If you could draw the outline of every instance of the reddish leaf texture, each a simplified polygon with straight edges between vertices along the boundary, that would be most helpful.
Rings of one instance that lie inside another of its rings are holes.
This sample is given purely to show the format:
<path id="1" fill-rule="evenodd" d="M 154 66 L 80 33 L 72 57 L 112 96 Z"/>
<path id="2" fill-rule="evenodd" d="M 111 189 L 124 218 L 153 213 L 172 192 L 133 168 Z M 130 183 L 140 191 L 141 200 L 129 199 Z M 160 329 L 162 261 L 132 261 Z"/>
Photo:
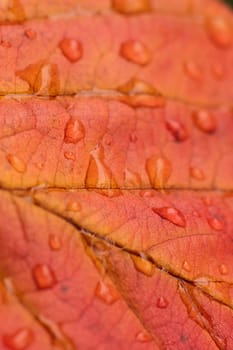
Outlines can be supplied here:
<path id="1" fill-rule="evenodd" d="M 5 0 L 0 3 L 0 225 L 0 350 L 218 350 L 233 350 L 233 160 L 233 16 L 228 7 L 215 0 L 41 0 Z"/>

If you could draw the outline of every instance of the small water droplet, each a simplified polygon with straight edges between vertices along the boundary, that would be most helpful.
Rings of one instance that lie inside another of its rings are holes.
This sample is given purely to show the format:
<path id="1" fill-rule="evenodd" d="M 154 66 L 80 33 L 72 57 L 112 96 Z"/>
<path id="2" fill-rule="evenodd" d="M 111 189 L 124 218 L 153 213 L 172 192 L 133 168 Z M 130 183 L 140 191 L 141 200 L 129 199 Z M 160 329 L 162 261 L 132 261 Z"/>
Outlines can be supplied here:
<path id="1" fill-rule="evenodd" d="M 106 283 L 102 281 L 101 281 L 97 283 L 97 284 L 95 292 L 96 297 L 97 297 L 103 301 L 107 304 L 110 305 L 112 304 L 119 299 L 119 295 L 114 287 L 108 283 Z"/>
<path id="2" fill-rule="evenodd" d="M 42 170 L 44 166 L 44 163 L 42 162 L 39 162 L 35 163 L 35 166 L 40 170 Z"/>
<path id="3" fill-rule="evenodd" d="M 167 158 L 163 157 L 153 156 L 147 160 L 146 163 L 146 168 L 150 181 L 151 184 L 153 188 L 163 188 L 166 184 L 167 183 L 172 171 L 172 168 L 170 162 Z"/>
<path id="4" fill-rule="evenodd" d="M 136 108 L 142 107 L 147 108 L 162 108 L 165 106 L 166 102 L 165 98 L 163 96 L 155 95 L 142 94 L 138 94 L 138 95 L 131 96 L 127 96 L 127 99 L 123 100 L 130 105 Z"/>
<path id="5" fill-rule="evenodd" d="M 227 275 L 229 272 L 228 268 L 225 264 L 221 264 L 220 266 L 219 264 L 219 270 L 222 275 Z"/>
<path id="6" fill-rule="evenodd" d="M 83 124 L 78 120 L 74 118 L 70 118 L 66 125 L 65 129 L 64 142 L 67 143 L 72 143 L 74 144 L 78 142 L 85 137 L 85 132 Z"/>
<path id="7" fill-rule="evenodd" d="M 184 261 L 182 267 L 185 271 L 190 272 L 191 271 L 191 267 L 189 263 L 186 261 Z"/>
<path id="8" fill-rule="evenodd" d="M 167 220 L 176 225 L 182 227 L 186 227 L 186 221 L 184 216 L 181 212 L 181 211 L 173 207 L 164 207 L 160 208 L 152 208 L 153 212 L 157 214 L 162 218 Z"/>
<path id="9" fill-rule="evenodd" d="M 81 206 L 79 202 L 75 201 L 69 201 L 67 204 L 66 209 L 67 211 L 78 212 L 81 210 Z"/>
<path id="10" fill-rule="evenodd" d="M 148 260 L 146 258 L 142 258 L 138 256 L 131 256 L 131 258 L 133 262 L 135 268 L 140 272 L 150 277 L 151 276 L 154 274 L 154 267 L 152 263 Z"/>
<path id="11" fill-rule="evenodd" d="M 145 331 L 141 331 L 137 333 L 136 336 L 136 340 L 140 342 L 150 342 L 152 339 L 151 335 L 147 332 Z"/>
<path id="12" fill-rule="evenodd" d="M 200 214 L 195 210 L 193 210 L 192 213 L 192 215 L 196 217 L 200 217 Z"/>
<path id="13" fill-rule="evenodd" d="M 11 350 L 25 350 L 32 344 L 34 337 L 34 335 L 31 329 L 27 328 L 22 328 L 15 332 L 15 333 L 3 335 L 3 342 L 6 347 Z"/>
<path id="14" fill-rule="evenodd" d="M 25 30 L 25 33 L 26 37 L 32 40 L 36 38 L 37 36 L 37 35 L 36 31 L 30 28 L 29 28 Z"/>
<path id="15" fill-rule="evenodd" d="M 188 60 L 190 61 L 185 62 L 184 67 L 186 74 L 192 79 L 198 81 L 202 80 L 202 78 L 203 74 L 201 69 L 199 65 L 194 61 L 192 60 Z"/>
<path id="16" fill-rule="evenodd" d="M 106 134 L 103 139 L 105 145 L 110 146 L 112 143 L 112 136 L 108 134 Z"/>
<path id="17" fill-rule="evenodd" d="M 233 39 L 233 35 L 231 26 L 227 19 L 222 17 L 212 17 L 208 19 L 206 23 L 207 27 L 207 31 L 210 37 L 216 46 L 226 49 L 230 47 L 232 45 Z"/>
<path id="18" fill-rule="evenodd" d="M 210 197 L 204 196 L 206 197 L 202 197 L 203 204 L 204 203 L 206 206 L 210 206 L 212 203 L 212 199 Z"/>
<path id="19" fill-rule="evenodd" d="M 112 3 L 113 9 L 119 12 L 126 14 L 140 13 L 149 11 L 151 8 L 150 4 L 150 0 L 113 0 Z"/>
<path id="20" fill-rule="evenodd" d="M 52 234 L 49 237 L 49 245 L 51 249 L 52 250 L 57 251 L 61 249 L 62 245 L 62 243 L 60 237 L 56 235 Z"/>
<path id="21" fill-rule="evenodd" d="M 155 196 L 155 195 L 154 191 L 148 190 L 141 190 L 140 192 L 140 196 L 144 198 L 151 198 Z"/>
<path id="22" fill-rule="evenodd" d="M 184 124 L 176 120 L 173 120 L 171 119 L 166 121 L 166 126 L 169 131 L 170 131 L 174 138 L 177 142 L 181 142 L 187 140 L 189 136 L 187 129 Z"/>
<path id="23" fill-rule="evenodd" d="M 7 159 L 10 164 L 17 172 L 24 173 L 26 170 L 26 165 L 24 161 L 17 156 L 10 154 L 8 156 L 7 154 Z"/>
<path id="24" fill-rule="evenodd" d="M 62 51 L 63 55 L 71 62 L 74 63 L 78 61 L 82 58 L 83 52 L 83 48 L 81 42 L 75 39 L 69 38 L 65 38 L 60 42 L 59 46 Z"/>
<path id="25" fill-rule="evenodd" d="M 196 167 L 190 167 L 190 176 L 195 179 L 198 180 L 204 180 L 205 178 L 204 174 L 202 170 Z"/>
<path id="26" fill-rule="evenodd" d="M 157 299 L 157 303 L 156 304 L 158 308 L 167 308 L 168 304 L 168 301 L 162 296 L 161 296 Z"/>
<path id="27" fill-rule="evenodd" d="M 195 124 L 198 129 L 206 133 L 210 133 L 210 134 L 215 132 L 217 127 L 216 124 L 215 118 L 214 117 L 209 111 L 205 110 L 200 110 L 193 113 L 193 119 Z"/>
<path id="28" fill-rule="evenodd" d="M 56 284 L 56 280 L 53 271 L 45 264 L 38 264 L 33 268 L 32 273 L 34 279 L 36 284 L 39 289 L 46 289 L 51 288 Z"/>
<path id="29" fill-rule="evenodd" d="M 151 60 L 152 56 L 150 51 L 149 50 L 142 42 L 135 40 L 130 40 L 126 42 L 125 42 L 121 45 L 120 52 L 121 56 L 128 60 L 132 62 L 140 65 L 144 65 L 148 64 Z"/>
<path id="30" fill-rule="evenodd" d="M 138 138 L 135 132 L 131 132 L 129 137 L 130 141 L 130 142 L 134 143 L 137 142 Z"/>
<path id="31" fill-rule="evenodd" d="M 71 160 L 75 161 L 76 159 L 76 157 L 74 153 L 70 151 L 66 151 L 64 152 L 64 156 L 67 160 Z"/>
<path id="32" fill-rule="evenodd" d="M 219 231 L 223 230 L 224 226 L 223 222 L 218 219 L 219 218 L 213 217 L 211 217 L 207 219 L 208 222 L 211 227 L 212 228 L 217 231 Z"/>

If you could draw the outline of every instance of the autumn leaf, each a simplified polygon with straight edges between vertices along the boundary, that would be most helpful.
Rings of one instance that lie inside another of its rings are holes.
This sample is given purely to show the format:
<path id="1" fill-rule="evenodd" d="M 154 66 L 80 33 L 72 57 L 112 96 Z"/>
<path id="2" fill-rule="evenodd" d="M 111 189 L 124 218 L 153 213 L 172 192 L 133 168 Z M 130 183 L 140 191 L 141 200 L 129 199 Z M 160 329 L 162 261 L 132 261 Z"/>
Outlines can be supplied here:
<path id="1" fill-rule="evenodd" d="M 233 151 L 233 70 L 233 18 L 230 8 L 216 0 L 172 0 L 168 2 L 151 0 L 67 0 L 41 1 L 15 0 L 0 3 L 1 38 L 0 48 L 0 281 L 0 350 L 120 350 L 198 350 L 233 349 Z"/>

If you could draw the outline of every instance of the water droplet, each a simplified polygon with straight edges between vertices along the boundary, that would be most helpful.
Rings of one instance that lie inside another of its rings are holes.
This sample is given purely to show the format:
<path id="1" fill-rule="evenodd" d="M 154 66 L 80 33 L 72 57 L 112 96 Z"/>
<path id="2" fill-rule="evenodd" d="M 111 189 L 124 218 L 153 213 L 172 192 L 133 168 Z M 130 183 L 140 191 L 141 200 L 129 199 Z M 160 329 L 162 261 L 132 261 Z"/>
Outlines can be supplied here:
<path id="1" fill-rule="evenodd" d="M 10 164 L 17 172 L 24 173 L 26 170 L 26 165 L 23 160 L 22 160 L 17 156 L 10 154 L 8 156 L 7 154 L 7 159 Z"/>
<path id="2" fill-rule="evenodd" d="M 190 272 L 191 271 L 191 267 L 189 263 L 186 261 L 184 261 L 182 267 L 185 271 Z"/>
<path id="3" fill-rule="evenodd" d="M 83 124 L 78 120 L 74 118 L 70 118 L 66 125 L 65 129 L 64 142 L 67 143 L 72 143 L 74 144 L 78 142 L 85 137 L 85 132 Z"/>
<path id="4" fill-rule="evenodd" d="M 149 11 L 151 8 L 150 4 L 150 0 L 113 0 L 112 3 L 113 9 L 117 11 L 125 14 L 140 13 Z"/>
<path id="5" fill-rule="evenodd" d="M 216 122 L 214 117 L 209 111 L 205 110 L 200 110 L 193 113 L 193 119 L 195 124 L 198 129 L 206 133 L 214 133 L 216 130 Z"/>
<path id="6" fill-rule="evenodd" d="M 188 60 L 190 61 L 185 62 L 184 67 L 185 71 L 190 78 L 197 81 L 203 80 L 202 79 L 203 74 L 201 69 L 198 64 L 194 61 L 192 60 Z"/>
<path id="7" fill-rule="evenodd" d="M 131 256 L 131 258 L 133 262 L 136 269 L 140 272 L 148 276 L 152 276 L 154 273 L 154 267 L 152 263 L 148 260 L 146 258 L 142 258 L 138 256 Z"/>
<path id="8" fill-rule="evenodd" d="M 131 96 L 127 96 L 127 99 L 124 100 L 124 102 L 129 104 L 129 105 L 134 107 L 136 108 L 140 107 L 151 108 L 162 108 L 165 106 L 166 102 L 165 98 L 163 96 L 155 95 L 137 94 L 139 95 Z"/>
<path id="9" fill-rule="evenodd" d="M 35 163 L 35 166 L 40 170 L 42 170 L 44 166 L 44 163 L 42 162 L 39 162 Z"/>
<path id="10" fill-rule="evenodd" d="M 182 227 L 186 227 L 186 221 L 184 216 L 181 212 L 181 211 L 173 207 L 164 207 L 160 208 L 152 208 L 153 212 L 157 214 L 162 218 L 167 220 L 176 225 Z"/>
<path id="11" fill-rule="evenodd" d="M 172 171 L 172 168 L 170 162 L 167 158 L 163 157 L 153 156 L 147 160 L 146 163 L 146 168 L 150 181 L 151 184 L 153 188 L 163 188 L 167 183 Z"/>
<path id="12" fill-rule="evenodd" d="M 62 243 L 60 237 L 56 235 L 52 234 L 49 237 L 49 245 L 52 250 L 57 251 L 61 249 Z"/>
<path id="13" fill-rule="evenodd" d="M 158 308 L 167 308 L 168 304 L 168 301 L 162 296 L 161 296 L 157 299 L 157 303 L 156 304 Z"/>
<path id="14" fill-rule="evenodd" d="M 190 175 L 191 177 L 196 179 L 197 180 L 204 180 L 205 178 L 204 174 L 202 170 L 196 167 L 190 167 Z"/>
<path id="15" fill-rule="evenodd" d="M 112 136 L 107 134 L 106 134 L 103 139 L 105 145 L 110 146 L 112 143 Z"/>
<path id="16" fill-rule="evenodd" d="M 44 289 L 51 288 L 55 285 L 56 281 L 53 271 L 45 264 L 40 264 L 38 265 L 37 265 L 33 268 L 32 273 L 33 276 L 36 284 L 39 289 Z"/>
<path id="17" fill-rule="evenodd" d="M 169 131 L 170 131 L 174 138 L 177 142 L 181 142 L 187 140 L 187 139 L 189 136 L 187 129 L 184 124 L 176 120 L 173 120 L 171 119 L 166 121 L 166 126 Z"/>
<path id="18" fill-rule="evenodd" d="M 212 67 L 212 71 L 213 75 L 216 79 L 221 80 L 225 77 L 225 71 L 223 65 L 219 62 L 217 63 L 215 63 Z"/>
<path id="19" fill-rule="evenodd" d="M 231 26 L 227 19 L 222 17 L 212 17 L 207 20 L 206 25 L 207 23 L 207 31 L 210 37 L 216 46 L 227 49 L 228 48 L 232 45 L 233 39 L 233 35 Z"/>
<path id="20" fill-rule="evenodd" d="M 119 295 L 114 287 L 108 283 L 106 283 L 102 281 L 101 281 L 99 282 L 98 282 L 96 287 L 95 294 L 96 296 L 107 304 L 110 305 L 114 303 L 118 298 L 119 300 Z"/>
<path id="21" fill-rule="evenodd" d="M 67 160 L 71 160 L 75 161 L 76 159 L 76 157 L 74 153 L 70 151 L 66 151 L 64 152 L 64 156 Z"/>
<path id="22" fill-rule="evenodd" d="M 98 145 L 89 153 L 91 154 L 87 172 L 86 179 L 85 183 L 88 188 L 94 187 L 97 188 L 106 188 L 110 189 L 118 187 L 112 175 L 112 173 L 110 169 L 105 163 L 104 155 L 104 151 L 103 147 Z"/>
<path id="23" fill-rule="evenodd" d="M 66 210 L 68 211 L 79 212 L 81 210 L 81 206 L 79 202 L 75 201 L 70 201 L 67 203 Z"/>
<path id="24" fill-rule="evenodd" d="M 121 45 L 120 52 L 121 56 L 128 60 L 132 62 L 140 65 L 144 65 L 148 64 L 151 60 L 152 56 L 150 51 L 149 50 L 142 42 L 135 40 L 130 40 L 126 42 L 125 42 Z"/>
<path id="25" fill-rule="evenodd" d="M 145 95 L 158 94 L 158 93 L 154 87 L 148 83 L 144 81 L 133 78 L 134 79 L 131 79 L 125 84 L 118 87 L 118 90 L 126 94 L 143 94 Z"/>
<path id="26" fill-rule="evenodd" d="M 219 218 L 212 217 L 210 218 L 207 219 L 207 220 L 209 224 L 211 227 L 212 228 L 217 231 L 219 231 L 223 230 L 224 226 L 223 222 L 218 219 Z"/>
<path id="27" fill-rule="evenodd" d="M 220 266 L 219 264 L 219 270 L 222 275 L 227 275 L 229 272 L 228 268 L 225 264 L 221 264 Z"/>
<path id="28" fill-rule="evenodd" d="M 155 195 L 154 191 L 148 190 L 141 190 L 140 192 L 140 196 L 144 198 L 151 198 L 155 196 Z"/>
<path id="29" fill-rule="evenodd" d="M 83 48 L 81 42 L 75 39 L 69 38 L 65 38 L 60 42 L 59 46 L 62 51 L 63 55 L 71 62 L 74 63 L 80 60 L 83 54 Z"/>
<path id="30" fill-rule="evenodd" d="M 133 132 L 129 134 L 131 135 L 130 136 L 129 139 L 130 137 L 130 142 L 134 143 L 137 142 L 138 139 L 136 134 L 137 133 Z"/>
<path id="31" fill-rule="evenodd" d="M 28 328 L 22 328 L 14 333 L 10 334 L 3 335 L 3 342 L 6 347 L 11 350 L 25 350 L 32 344 L 34 337 L 32 330 Z"/>
<path id="32" fill-rule="evenodd" d="M 206 206 L 210 206 L 212 203 L 212 199 L 210 197 L 204 196 L 206 197 L 202 197 L 203 204 L 204 203 Z"/>
<path id="33" fill-rule="evenodd" d="M 25 30 L 25 33 L 26 37 L 32 40 L 36 38 L 37 36 L 37 35 L 36 31 L 30 28 L 29 28 Z"/>
<path id="34" fill-rule="evenodd" d="M 148 332 L 144 331 L 140 331 L 140 332 L 136 334 L 136 340 L 140 342 L 150 342 L 152 339 L 151 335 Z"/>

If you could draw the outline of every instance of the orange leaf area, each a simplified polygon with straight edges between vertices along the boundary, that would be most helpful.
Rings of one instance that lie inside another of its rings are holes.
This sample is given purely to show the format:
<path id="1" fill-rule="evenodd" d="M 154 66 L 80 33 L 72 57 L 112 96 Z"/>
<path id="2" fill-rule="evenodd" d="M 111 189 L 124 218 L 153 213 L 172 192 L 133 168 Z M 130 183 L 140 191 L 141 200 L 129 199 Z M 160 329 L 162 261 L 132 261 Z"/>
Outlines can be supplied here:
<path id="1" fill-rule="evenodd" d="M 0 280 L 0 350 L 233 350 L 233 344 L 233 111 L 233 23 L 231 10 L 216 0 L 64 0 L 13 0 L 0 2 Z"/>

